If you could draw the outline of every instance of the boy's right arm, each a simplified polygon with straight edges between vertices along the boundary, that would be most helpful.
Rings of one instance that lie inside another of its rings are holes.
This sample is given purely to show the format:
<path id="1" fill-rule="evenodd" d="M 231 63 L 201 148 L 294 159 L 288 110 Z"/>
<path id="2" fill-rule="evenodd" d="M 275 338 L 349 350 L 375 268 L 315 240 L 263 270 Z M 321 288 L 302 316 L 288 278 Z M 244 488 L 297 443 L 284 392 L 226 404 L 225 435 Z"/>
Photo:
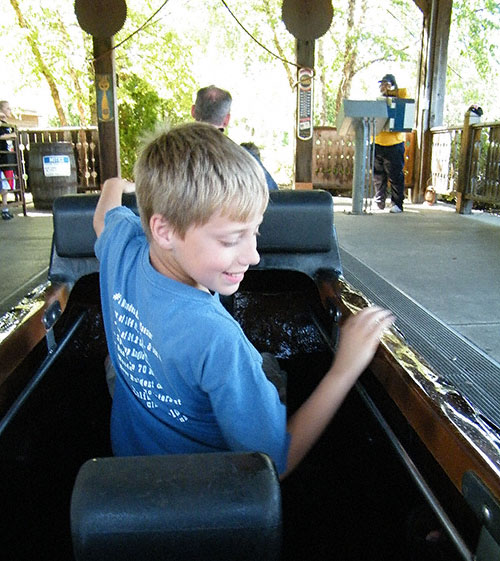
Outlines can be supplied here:
<path id="1" fill-rule="evenodd" d="M 371 307 L 365 309 L 348 319 L 342 328 L 337 352 L 334 360 L 330 368 L 316 388 L 310 396 L 288 421 L 287 429 L 291 436 L 287 465 L 287 470 L 281 477 L 283 478 L 294 469 L 316 442 L 340 406 L 359 376 L 369 364 L 377 348 L 383 331 L 392 325 L 394 318 L 390 312 L 377 307 Z"/>
<path id="2" fill-rule="evenodd" d="M 94 215 L 93 222 L 94 229 L 98 239 L 104 228 L 104 221 L 106 213 L 110 210 L 122 204 L 122 194 L 133 189 L 134 184 L 120 178 L 109 178 L 104 183 L 102 187 L 100 197 L 98 201 Z"/>

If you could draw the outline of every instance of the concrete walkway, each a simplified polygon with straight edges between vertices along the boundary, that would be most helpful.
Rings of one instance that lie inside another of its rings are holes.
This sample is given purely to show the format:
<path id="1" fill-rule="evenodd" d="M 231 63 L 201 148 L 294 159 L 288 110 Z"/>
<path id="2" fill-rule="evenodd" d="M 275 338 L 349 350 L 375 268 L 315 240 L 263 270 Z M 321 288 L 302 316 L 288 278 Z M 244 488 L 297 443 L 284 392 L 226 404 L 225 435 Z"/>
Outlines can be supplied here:
<path id="1" fill-rule="evenodd" d="M 52 213 L 48 211 L 36 211 L 30 201 L 28 205 L 28 216 L 23 216 L 21 207 L 11 207 L 11 212 L 15 215 L 14 219 L 7 221 L 0 220 L 0 253 L 1 257 L 0 274 L 0 315 L 4 314 L 20 301 L 30 290 L 47 280 L 48 269 L 53 228 L 52 219 Z"/>
<path id="2" fill-rule="evenodd" d="M 495 360 L 500 362 L 500 217 L 476 213 L 470 216 L 457 215 L 453 206 L 439 203 L 432 207 L 407 204 L 403 214 L 376 211 L 371 214 L 351 215 L 351 199 L 335 197 L 334 202 L 336 228 L 341 248 L 366 265 L 449 326 L 465 337 Z M 0 221 L 1 262 L 0 315 L 6 312 L 34 287 L 46 280 L 49 261 L 52 233 L 52 217 L 50 212 L 35 211 L 32 204 L 28 204 L 28 217 L 23 217 L 20 209 L 14 209 L 16 216 L 12 221 Z"/>
<path id="3" fill-rule="evenodd" d="M 393 214 L 378 210 L 361 215 L 350 214 L 352 205 L 350 199 L 334 197 L 335 221 L 340 247 L 356 258 L 474 344 L 495 360 L 500 362 L 500 217 L 478 212 L 468 215 L 458 215 L 452 205 L 438 203 L 433 206 L 406 204 L 404 214 Z"/>

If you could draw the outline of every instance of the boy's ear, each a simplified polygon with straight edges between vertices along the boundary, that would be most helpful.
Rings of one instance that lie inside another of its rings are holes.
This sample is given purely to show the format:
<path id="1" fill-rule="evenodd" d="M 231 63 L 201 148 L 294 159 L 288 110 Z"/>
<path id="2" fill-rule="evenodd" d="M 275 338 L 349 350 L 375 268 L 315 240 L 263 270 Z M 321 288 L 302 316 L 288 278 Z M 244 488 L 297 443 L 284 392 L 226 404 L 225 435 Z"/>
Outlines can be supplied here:
<path id="1" fill-rule="evenodd" d="M 162 215 L 158 214 L 153 214 L 150 219 L 149 224 L 153 240 L 163 249 L 171 249 L 174 235 L 174 230 L 171 225 Z"/>
<path id="2" fill-rule="evenodd" d="M 222 124 L 223 128 L 226 128 L 228 126 L 230 119 L 231 116 L 229 112 L 225 117 Z"/>

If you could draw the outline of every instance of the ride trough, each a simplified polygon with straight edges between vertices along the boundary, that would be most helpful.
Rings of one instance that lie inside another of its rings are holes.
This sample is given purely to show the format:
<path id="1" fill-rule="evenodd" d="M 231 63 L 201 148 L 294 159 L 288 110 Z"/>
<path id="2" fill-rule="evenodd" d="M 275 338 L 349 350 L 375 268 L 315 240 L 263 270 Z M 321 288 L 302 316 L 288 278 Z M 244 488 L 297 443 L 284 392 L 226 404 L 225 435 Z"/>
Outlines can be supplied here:
<path id="1" fill-rule="evenodd" d="M 0 358 L 7 369 L 0 374 L 0 499 L 1 557 L 4 561 L 237 560 L 383 561 L 462 560 L 492 561 L 500 558 L 500 446 L 493 430 L 478 416 L 466 399 L 423 360 L 395 326 L 385 333 L 374 358 L 313 450 L 293 473 L 280 484 L 272 460 L 261 452 L 113 458 L 109 438 L 110 395 L 105 376 L 106 343 L 100 305 L 98 262 L 94 254 L 93 214 L 98 196 L 87 194 L 58 197 L 53 207 L 54 233 L 48 280 L 34 298 L 42 303 L 0 343 Z M 333 199 L 327 191 L 273 191 L 257 243 L 262 261 L 247 273 L 237 293 L 223 301 L 257 349 L 275 354 L 288 374 L 287 405 L 290 414 L 303 402 L 330 365 L 343 319 L 371 303 L 344 279 L 333 218 Z M 126 195 L 123 202 L 137 212 L 134 195 Z"/>

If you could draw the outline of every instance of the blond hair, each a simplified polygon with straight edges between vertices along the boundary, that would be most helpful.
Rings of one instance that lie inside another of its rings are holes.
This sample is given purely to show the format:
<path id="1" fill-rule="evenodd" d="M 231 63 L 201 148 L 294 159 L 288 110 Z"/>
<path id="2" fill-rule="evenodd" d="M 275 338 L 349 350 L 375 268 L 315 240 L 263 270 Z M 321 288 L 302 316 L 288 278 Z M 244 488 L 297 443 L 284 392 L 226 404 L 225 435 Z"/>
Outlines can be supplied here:
<path id="1" fill-rule="evenodd" d="M 152 214 L 160 214 L 169 222 L 179 236 L 183 237 L 191 225 L 204 225 L 216 211 L 236 221 L 244 221 L 258 213 L 263 213 L 268 203 L 268 191 L 263 171 L 253 157 L 213 126 L 202 123 L 189 123 L 158 133 L 142 150 L 135 166 L 136 195 L 143 227 L 147 237 L 151 239 L 149 223 Z"/>

